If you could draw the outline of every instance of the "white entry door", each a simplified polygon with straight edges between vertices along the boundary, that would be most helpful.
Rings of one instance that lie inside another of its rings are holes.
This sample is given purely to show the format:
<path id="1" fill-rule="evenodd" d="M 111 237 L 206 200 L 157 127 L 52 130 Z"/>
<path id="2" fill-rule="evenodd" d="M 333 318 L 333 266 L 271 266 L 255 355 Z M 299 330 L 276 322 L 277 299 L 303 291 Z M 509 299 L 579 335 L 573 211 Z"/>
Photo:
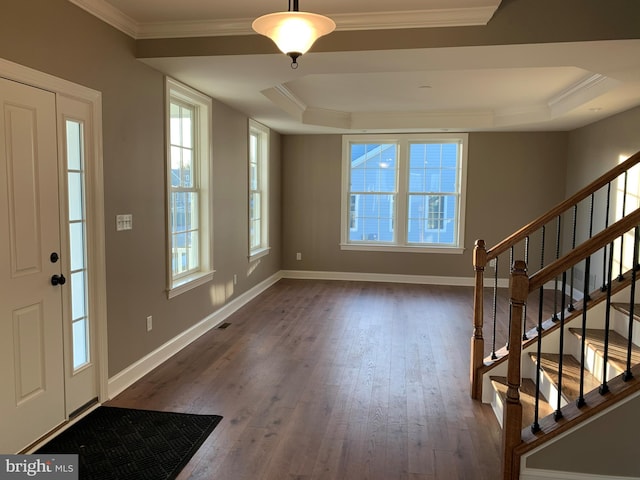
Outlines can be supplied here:
<path id="1" fill-rule="evenodd" d="M 0 79 L 0 448 L 0 453 L 15 453 L 65 421 L 62 294 L 64 286 L 59 258 L 61 249 L 60 230 L 55 94 L 7 80 Z"/>

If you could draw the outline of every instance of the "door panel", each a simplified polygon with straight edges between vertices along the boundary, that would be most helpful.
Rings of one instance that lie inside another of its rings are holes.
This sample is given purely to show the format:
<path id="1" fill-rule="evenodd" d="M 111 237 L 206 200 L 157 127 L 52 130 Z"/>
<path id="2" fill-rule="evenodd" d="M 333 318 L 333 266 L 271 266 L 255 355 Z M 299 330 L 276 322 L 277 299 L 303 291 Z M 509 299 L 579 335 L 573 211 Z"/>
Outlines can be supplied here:
<path id="1" fill-rule="evenodd" d="M 55 94 L 0 78 L 0 386 L 0 454 L 17 452 L 64 421 L 65 417 L 64 396 L 62 317 L 62 285 L 51 285 L 51 276 L 61 273 L 60 264 L 50 261 L 51 253 L 60 251 L 56 122 Z"/>
<path id="2" fill-rule="evenodd" d="M 13 315 L 14 373 L 16 381 L 16 404 L 20 405 L 28 401 L 35 396 L 42 394 L 46 389 L 45 379 L 46 373 L 44 353 L 42 346 L 44 339 L 44 315 L 42 303 L 15 310 Z"/>

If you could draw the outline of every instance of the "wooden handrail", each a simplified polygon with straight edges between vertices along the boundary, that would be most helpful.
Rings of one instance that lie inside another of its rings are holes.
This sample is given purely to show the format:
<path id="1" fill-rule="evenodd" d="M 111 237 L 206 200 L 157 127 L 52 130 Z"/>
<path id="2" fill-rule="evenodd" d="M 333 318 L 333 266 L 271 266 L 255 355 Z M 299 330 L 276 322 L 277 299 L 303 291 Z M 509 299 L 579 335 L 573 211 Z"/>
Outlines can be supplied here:
<path id="1" fill-rule="evenodd" d="M 529 280 L 529 292 L 537 290 L 547 282 L 554 279 L 564 271 L 596 252 L 637 225 L 640 225 L 640 208 L 639 208 L 616 222 L 572 250 L 563 257 L 546 266 L 531 276 Z"/>
<path id="2" fill-rule="evenodd" d="M 613 168 L 593 182 L 577 192 L 566 200 L 503 240 L 493 247 L 487 250 L 487 261 L 495 258 L 506 251 L 513 245 L 523 240 L 549 222 L 616 178 L 620 175 L 640 162 L 640 150 L 623 162 Z"/>
<path id="3" fill-rule="evenodd" d="M 520 478 L 520 454 L 515 451 L 523 443 L 521 434 L 522 422 L 522 406 L 520 400 L 522 346 L 520 339 L 523 311 L 528 295 L 590 256 L 640 225 L 640 207 L 573 249 L 564 256 L 528 277 L 525 262 L 515 260 L 511 275 L 510 286 L 511 310 L 510 343 L 512 347 L 509 352 L 507 371 L 508 392 L 503 413 L 502 480 L 515 480 Z"/>

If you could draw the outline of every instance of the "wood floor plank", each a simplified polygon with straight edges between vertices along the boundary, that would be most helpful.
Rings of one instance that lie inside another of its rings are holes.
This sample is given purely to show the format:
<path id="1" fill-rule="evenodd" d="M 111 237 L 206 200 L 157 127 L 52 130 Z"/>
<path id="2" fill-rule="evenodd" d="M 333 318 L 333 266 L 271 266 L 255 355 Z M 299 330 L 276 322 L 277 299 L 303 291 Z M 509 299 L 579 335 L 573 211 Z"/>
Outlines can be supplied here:
<path id="1" fill-rule="evenodd" d="M 490 407 L 470 400 L 468 392 L 469 343 L 473 297 L 472 288 L 341 281 L 287 280 L 277 283 L 227 319 L 228 328 L 211 330 L 112 400 L 110 405 L 173 411 L 220 414 L 225 417 L 178 477 L 183 480 L 419 480 L 456 479 L 491 480 L 499 477 L 500 429 Z"/>

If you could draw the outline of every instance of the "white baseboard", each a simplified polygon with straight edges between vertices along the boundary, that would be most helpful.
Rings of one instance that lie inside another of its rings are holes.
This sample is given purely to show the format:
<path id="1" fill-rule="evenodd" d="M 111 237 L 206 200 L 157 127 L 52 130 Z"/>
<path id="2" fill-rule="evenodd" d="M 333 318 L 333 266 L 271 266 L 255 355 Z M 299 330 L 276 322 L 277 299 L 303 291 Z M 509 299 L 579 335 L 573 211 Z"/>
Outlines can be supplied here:
<path id="1" fill-rule="evenodd" d="M 577 473 L 557 471 L 532 469 L 527 469 L 521 472 L 520 476 L 520 480 L 631 480 L 639 477 L 622 477 L 606 475 L 598 475 L 582 473 Z"/>
<path id="2" fill-rule="evenodd" d="M 112 377 L 108 381 L 108 398 L 113 398 L 148 373 L 205 333 L 222 323 L 228 317 L 282 278 L 282 272 L 278 272 L 246 292 L 240 295 L 193 326 L 167 342 L 155 350 Z"/>
<path id="3" fill-rule="evenodd" d="M 382 282 L 395 283 L 420 284 L 433 285 L 460 286 L 474 286 L 475 282 L 473 277 L 461 277 L 439 276 L 417 275 L 389 274 L 348 272 L 306 271 L 302 270 L 282 270 L 282 278 L 303 279 L 330 280 Z M 509 279 L 498 279 L 498 287 L 503 288 L 508 288 Z M 484 283 L 486 288 L 493 288 L 493 281 Z"/>

